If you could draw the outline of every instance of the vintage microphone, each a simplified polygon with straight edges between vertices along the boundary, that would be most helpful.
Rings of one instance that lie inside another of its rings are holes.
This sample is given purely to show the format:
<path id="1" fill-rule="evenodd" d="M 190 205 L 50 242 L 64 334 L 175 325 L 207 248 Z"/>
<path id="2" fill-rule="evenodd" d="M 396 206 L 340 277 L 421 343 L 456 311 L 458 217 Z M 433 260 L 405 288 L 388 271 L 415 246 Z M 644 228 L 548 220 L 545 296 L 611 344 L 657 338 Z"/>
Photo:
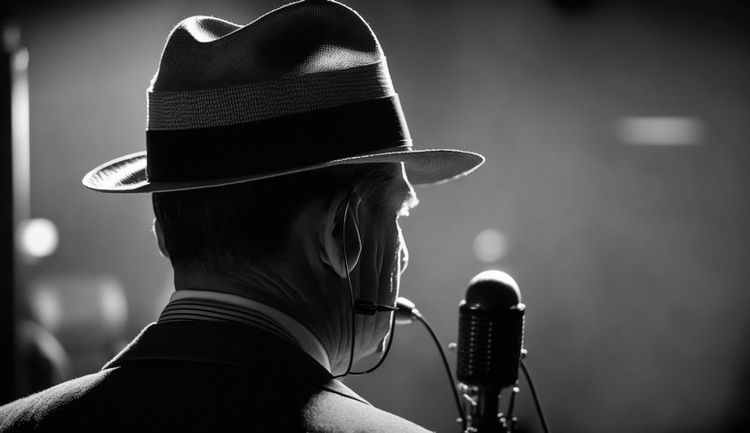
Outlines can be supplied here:
<path id="1" fill-rule="evenodd" d="M 515 432 L 517 425 L 512 415 L 515 395 L 519 392 L 516 384 L 520 365 L 535 404 L 543 432 L 550 432 L 540 403 L 527 368 L 521 359 L 527 352 L 522 348 L 525 305 L 521 303 L 521 295 L 517 284 L 508 274 L 498 271 L 484 271 L 471 280 L 466 295 L 459 308 L 459 338 L 457 348 L 457 373 L 463 399 L 469 405 L 465 410 L 457 393 L 452 373 L 439 340 L 413 302 L 400 296 L 397 300 L 397 309 L 394 316 L 396 325 L 407 325 L 416 320 L 422 323 L 429 332 L 441 356 L 459 414 L 458 420 L 462 425 L 462 430 L 466 433 L 499 432 Z M 501 389 L 513 386 L 507 413 L 504 419 L 498 414 Z"/>
<path id="2" fill-rule="evenodd" d="M 465 412 L 465 432 L 480 433 L 512 430 L 514 425 L 505 425 L 505 420 L 498 417 L 500 393 L 503 388 L 514 386 L 517 382 L 520 362 L 522 352 L 525 305 L 521 303 L 521 295 L 517 283 L 507 274 L 500 271 L 493 270 L 480 273 L 471 280 L 464 299 L 459 305 L 459 317 L 457 355 L 457 378 L 461 385 L 464 398 L 468 402 Z"/>

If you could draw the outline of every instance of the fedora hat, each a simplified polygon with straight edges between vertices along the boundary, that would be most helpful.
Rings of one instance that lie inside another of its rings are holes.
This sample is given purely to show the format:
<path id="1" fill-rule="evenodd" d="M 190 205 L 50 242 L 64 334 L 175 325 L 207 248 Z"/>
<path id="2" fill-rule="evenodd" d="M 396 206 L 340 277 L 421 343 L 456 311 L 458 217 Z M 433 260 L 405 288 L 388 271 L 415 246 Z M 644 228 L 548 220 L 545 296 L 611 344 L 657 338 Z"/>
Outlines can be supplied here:
<path id="1" fill-rule="evenodd" d="M 185 19 L 174 28 L 167 39 L 157 71 L 148 90 L 148 112 L 145 151 L 129 154 L 100 165 L 84 176 L 82 184 L 93 190 L 117 193 L 159 192 L 218 186 L 349 164 L 402 162 L 412 184 L 428 184 L 446 181 L 469 173 L 485 161 L 478 153 L 448 149 L 414 149 L 405 118 L 391 80 L 383 51 L 368 24 L 352 9 L 333 1 L 308 0 L 286 5 L 264 15 L 247 25 L 241 26 L 214 17 L 196 16 Z"/>

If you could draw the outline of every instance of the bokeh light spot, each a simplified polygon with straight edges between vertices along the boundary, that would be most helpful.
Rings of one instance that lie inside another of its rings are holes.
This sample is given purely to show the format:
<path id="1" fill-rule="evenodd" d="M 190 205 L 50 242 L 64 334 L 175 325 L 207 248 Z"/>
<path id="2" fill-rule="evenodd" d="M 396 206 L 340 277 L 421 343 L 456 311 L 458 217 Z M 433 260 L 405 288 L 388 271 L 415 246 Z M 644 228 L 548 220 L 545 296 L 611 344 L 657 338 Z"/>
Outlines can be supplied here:
<path id="1" fill-rule="evenodd" d="M 665 146 L 698 145 L 704 138 L 704 128 L 702 123 L 699 119 L 682 117 L 627 117 L 619 119 L 617 126 L 617 136 L 622 143 L 633 145 L 660 145 Z"/>
<path id="2" fill-rule="evenodd" d="M 48 219 L 40 218 L 26 220 L 19 227 L 20 232 L 19 237 L 20 243 L 19 247 L 22 251 L 30 256 L 37 258 L 41 258 L 51 255 L 57 249 L 58 243 L 58 232 L 54 223 Z"/>
<path id="3" fill-rule="evenodd" d="M 488 263 L 496 262 L 505 257 L 508 251 L 508 242 L 505 236 L 499 231 L 495 229 L 486 229 L 479 233 L 474 240 L 474 252 L 477 259 L 483 262 Z"/>

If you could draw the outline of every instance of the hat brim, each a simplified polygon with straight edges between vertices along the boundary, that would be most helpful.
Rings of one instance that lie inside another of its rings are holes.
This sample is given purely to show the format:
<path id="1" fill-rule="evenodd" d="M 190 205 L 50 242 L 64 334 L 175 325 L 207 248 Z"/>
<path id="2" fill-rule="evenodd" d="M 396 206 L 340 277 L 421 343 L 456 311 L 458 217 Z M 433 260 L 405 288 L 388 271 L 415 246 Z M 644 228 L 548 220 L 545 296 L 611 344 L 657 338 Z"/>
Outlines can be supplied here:
<path id="1" fill-rule="evenodd" d="M 482 155 L 472 152 L 448 149 L 422 149 L 377 153 L 343 158 L 309 166 L 276 172 L 202 181 L 176 182 L 149 182 L 146 173 L 147 160 L 145 151 L 129 154 L 101 165 L 86 174 L 82 180 L 83 185 L 92 190 L 111 193 L 144 193 L 173 191 L 212 187 L 259 180 L 331 167 L 345 165 L 376 163 L 390 163 L 403 162 L 408 179 L 414 185 L 439 184 L 466 175 L 482 165 L 485 159 Z"/>

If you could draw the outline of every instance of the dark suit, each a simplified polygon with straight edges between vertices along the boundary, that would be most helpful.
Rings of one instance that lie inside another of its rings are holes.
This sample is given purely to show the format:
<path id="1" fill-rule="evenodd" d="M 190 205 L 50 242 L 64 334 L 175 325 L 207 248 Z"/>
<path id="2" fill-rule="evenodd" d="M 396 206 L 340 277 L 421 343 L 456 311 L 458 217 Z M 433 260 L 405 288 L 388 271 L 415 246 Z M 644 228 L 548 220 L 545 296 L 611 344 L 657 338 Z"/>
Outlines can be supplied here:
<path id="1" fill-rule="evenodd" d="M 156 432 L 178 431 L 315 432 L 425 432 L 421 428 L 401 418 L 375 408 L 330 375 L 325 369 L 298 348 L 273 335 L 243 324 L 198 321 L 151 324 L 120 354 L 101 371 L 68 382 L 0 407 L 0 432 L 21 431 L 105 431 Z"/>

